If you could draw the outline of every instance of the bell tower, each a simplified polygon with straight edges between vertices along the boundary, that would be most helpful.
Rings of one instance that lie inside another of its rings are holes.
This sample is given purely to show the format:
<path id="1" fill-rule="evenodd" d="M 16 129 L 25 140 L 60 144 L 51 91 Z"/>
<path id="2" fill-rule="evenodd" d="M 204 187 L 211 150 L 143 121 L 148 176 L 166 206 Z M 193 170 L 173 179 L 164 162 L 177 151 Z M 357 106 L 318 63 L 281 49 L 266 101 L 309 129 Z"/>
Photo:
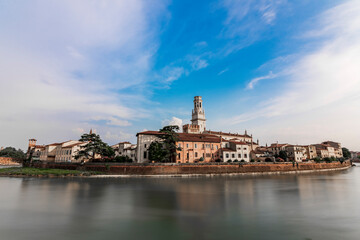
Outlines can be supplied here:
<path id="1" fill-rule="evenodd" d="M 203 108 L 203 104 L 202 97 L 200 96 L 195 96 L 194 99 L 194 108 L 192 111 L 192 121 L 191 119 L 192 125 L 196 125 L 200 127 L 199 128 L 200 133 L 204 132 L 206 128 L 206 125 L 205 112 Z"/>

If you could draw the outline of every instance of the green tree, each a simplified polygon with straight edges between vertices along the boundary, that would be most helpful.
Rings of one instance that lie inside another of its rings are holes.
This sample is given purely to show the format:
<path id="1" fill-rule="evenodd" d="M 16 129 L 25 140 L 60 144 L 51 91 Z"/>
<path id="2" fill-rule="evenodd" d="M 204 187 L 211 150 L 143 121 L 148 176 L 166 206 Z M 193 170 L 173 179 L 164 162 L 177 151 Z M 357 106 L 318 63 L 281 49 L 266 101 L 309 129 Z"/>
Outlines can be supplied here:
<path id="1" fill-rule="evenodd" d="M 79 141 L 88 143 L 80 147 L 80 151 L 78 151 L 74 159 L 85 158 L 90 160 L 94 160 L 96 155 L 99 154 L 100 156 L 104 156 L 104 154 L 109 154 L 109 146 L 101 140 L 100 136 L 94 133 L 88 133 L 90 134 L 84 133 L 86 134 L 83 134 L 79 140 Z"/>
<path id="2" fill-rule="evenodd" d="M 171 126 L 166 126 L 162 128 L 159 132 L 164 133 L 158 137 L 162 138 L 162 142 L 164 146 L 164 153 L 165 161 L 174 162 L 176 161 L 177 151 L 178 149 L 180 152 L 181 148 L 176 146 L 176 142 L 180 141 L 179 140 L 179 136 L 177 132 L 178 130 L 179 132 L 179 126 L 175 126 L 173 125 Z"/>
<path id="3" fill-rule="evenodd" d="M 159 132 L 164 134 L 159 135 L 160 141 L 156 141 L 149 145 L 149 160 L 159 162 L 176 162 L 177 150 L 181 150 L 181 148 L 176 146 L 176 142 L 178 142 L 179 138 L 177 131 L 179 130 L 179 126 L 166 126 L 159 130 Z"/>
<path id="4" fill-rule="evenodd" d="M 346 148 L 344 147 L 342 148 L 343 156 L 346 160 L 347 159 L 351 158 L 351 154 L 349 150 Z"/>
<path id="5" fill-rule="evenodd" d="M 103 157 L 107 157 L 108 158 L 113 159 L 115 155 L 115 153 L 114 149 L 110 146 L 107 145 L 103 150 L 101 154 Z"/>
<path id="6" fill-rule="evenodd" d="M 279 153 L 279 157 L 283 159 L 285 161 L 286 161 L 288 157 L 286 151 L 280 151 Z"/>
<path id="7" fill-rule="evenodd" d="M 151 143 L 149 147 L 149 160 L 152 161 L 159 162 L 163 162 L 167 159 L 165 158 L 166 152 L 164 148 L 164 144 L 163 143 L 158 141 L 155 141 Z"/>
<path id="8" fill-rule="evenodd" d="M 14 147 L 7 147 L 0 151 L 0 157 L 10 157 L 14 159 L 23 160 L 27 157 L 26 156 L 24 152 L 20 149 L 16 150 Z"/>

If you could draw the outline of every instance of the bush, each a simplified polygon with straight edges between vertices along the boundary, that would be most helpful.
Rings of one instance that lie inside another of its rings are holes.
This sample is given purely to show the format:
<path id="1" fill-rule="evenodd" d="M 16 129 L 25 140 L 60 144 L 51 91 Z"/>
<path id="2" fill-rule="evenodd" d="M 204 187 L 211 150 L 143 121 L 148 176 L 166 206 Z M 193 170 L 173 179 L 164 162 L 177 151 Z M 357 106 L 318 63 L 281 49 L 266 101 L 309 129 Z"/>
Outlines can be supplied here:
<path id="1" fill-rule="evenodd" d="M 236 158 L 233 162 L 239 162 Z"/>
<path id="2" fill-rule="evenodd" d="M 216 159 L 215 162 L 221 162 L 221 159 Z"/>
<path id="3" fill-rule="evenodd" d="M 204 161 L 204 158 L 202 156 L 199 160 L 200 162 Z"/>
<path id="4" fill-rule="evenodd" d="M 129 163 L 133 162 L 133 160 L 127 156 L 117 156 L 114 158 L 114 162 L 125 163 Z"/>
<path id="5" fill-rule="evenodd" d="M 243 160 L 242 158 L 241 162 L 245 162 L 244 158 Z"/>
<path id="6" fill-rule="evenodd" d="M 253 159 L 251 159 L 250 162 L 255 162 L 255 160 Z M 258 161 L 260 161 L 259 159 Z"/>
<path id="7" fill-rule="evenodd" d="M 226 162 L 230 163 L 233 161 L 229 160 Z"/>

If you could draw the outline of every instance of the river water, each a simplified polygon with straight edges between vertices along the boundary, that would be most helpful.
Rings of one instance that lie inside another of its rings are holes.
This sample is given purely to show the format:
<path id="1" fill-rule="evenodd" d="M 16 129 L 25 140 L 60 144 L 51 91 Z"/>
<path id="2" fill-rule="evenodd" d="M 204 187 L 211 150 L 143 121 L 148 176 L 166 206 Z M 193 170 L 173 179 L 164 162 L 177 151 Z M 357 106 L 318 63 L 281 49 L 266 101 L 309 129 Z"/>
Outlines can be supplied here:
<path id="1" fill-rule="evenodd" d="M 360 166 L 348 170 L 337 172 L 300 175 L 290 175 L 251 177 L 178 178 L 93 179 L 79 178 L 67 179 L 19 178 L 0 177 L 0 240 L 85 239 L 198 239 L 284 239 L 288 240 L 331 239 L 360 239 Z"/>

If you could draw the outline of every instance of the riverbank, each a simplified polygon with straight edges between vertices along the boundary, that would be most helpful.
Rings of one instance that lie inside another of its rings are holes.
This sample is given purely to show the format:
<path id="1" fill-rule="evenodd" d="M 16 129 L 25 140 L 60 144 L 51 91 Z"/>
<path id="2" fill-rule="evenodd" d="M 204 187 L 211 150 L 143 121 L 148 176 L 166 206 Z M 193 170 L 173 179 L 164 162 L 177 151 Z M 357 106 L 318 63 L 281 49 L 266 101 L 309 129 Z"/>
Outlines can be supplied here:
<path id="1" fill-rule="evenodd" d="M 89 171 L 70 170 L 64 169 L 52 169 L 42 168 L 20 167 L 10 167 L 8 168 L 1 168 L 0 171 L 0 176 L 8 176 L 29 177 L 83 177 L 87 176 L 86 177 L 97 174 L 101 174 L 99 172 Z"/>
<path id="2" fill-rule="evenodd" d="M 322 171 L 330 171 L 347 169 L 351 167 L 351 161 L 344 161 L 346 162 L 315 163 L 311 162 L 303 163 L 203 163 L 187 164 L 165 163 L 144 164 L 134 163 L 129 164 L 113 163 L 88 163 L 84 164 L 64 163 L 45 162 L 33 164 L 35 168 L 55 169 L 74 170 L 86 172 L 95 172 L 104 177 L 120 177 L 124 176 L 128 177 L 149 176 L 165 176 L 163 177 L 175 176 L 179 177 L 184 176 L 198 176 L 233 175 L 254 175 L 277 174 L 295 174 Z"/>

